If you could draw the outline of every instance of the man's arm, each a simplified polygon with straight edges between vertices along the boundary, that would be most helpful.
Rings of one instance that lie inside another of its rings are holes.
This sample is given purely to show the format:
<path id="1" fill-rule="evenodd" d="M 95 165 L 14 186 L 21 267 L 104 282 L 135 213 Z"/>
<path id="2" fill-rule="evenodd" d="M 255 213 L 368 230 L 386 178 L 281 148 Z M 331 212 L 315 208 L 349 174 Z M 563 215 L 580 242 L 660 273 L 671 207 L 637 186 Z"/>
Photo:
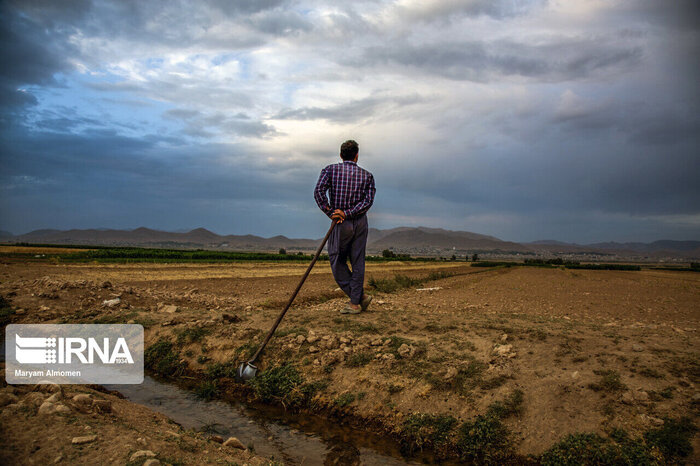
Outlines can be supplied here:
<path id="1" fill-rule="evenodd" d="M 369 174 L 369 175 L 364 187 L 362 199 L 354 206 L 352 208 L 345 211 L 346 218 L 351 218 L 359 216 L 367 212 L 373 203 L 376 191 L 373 175 Z"/>
<path id="2" fill-rule="evenodd" d="M 314 191 L 314 198 L 318 206 L 327 216 L 331 217 L 333 212 L 329 204 L 326 193 L 330 187 L 330 178 L 325 168 L 321 172 Z"/>

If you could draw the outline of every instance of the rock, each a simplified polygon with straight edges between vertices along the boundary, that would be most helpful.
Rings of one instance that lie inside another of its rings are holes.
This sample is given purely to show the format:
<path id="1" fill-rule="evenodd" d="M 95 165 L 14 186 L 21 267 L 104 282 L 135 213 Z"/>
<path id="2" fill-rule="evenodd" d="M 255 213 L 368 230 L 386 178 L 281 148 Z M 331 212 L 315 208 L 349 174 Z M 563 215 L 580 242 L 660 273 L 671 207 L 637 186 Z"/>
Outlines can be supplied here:
<path id="1" fill-rule="evenodd" d="M 71 399 L 75 405 L 79 410 L 84 412 L 89 410 L 92 406 L 93 401 L 89 394 L 77 394 Z"/>
<path id="2" fill-rule="evenodd" d="M 92 435 L 73 437 L 71 444 L 78 445 L 89 443 L 94 441 L 97 439 L 97 435 Z"/>
<path id="3" fill-rule="evenodd" d="M 71 409 L 67 406 L 63 404 L 59 403 L 57 404 L 55 404 L 55 412 L 61 414 L 67 414 L 71 412 Z"/>
<path id="4" fill-rule="evenodd" d="M 298 335 L 295 340 L 297 344 L 302 344 L 306 341 L 306 337 L 303 335 Z"/>
<path id="5" fill-rule="evenodd" d="M 62 392 L 59 391 L 50 396 L 46 401 L 53 403 L 57 403 L 57 402 L 62 400 L 63 399 L 63 395 Z"/>
<path id="6" fill-rule="evenodd" d="M 229 437 L 223 444 L 224 446 L 238 449 L 245 450 L 246 448 L 242 443 L 240 440 L 235 437 Z"/>
<path id="7" fill-rule="evenodd" d="M 375 339 L 370 343 L 372 347 L 373 346 L 382 346 L 383 344 L 383 343 L 382 339 Z"/>
<path id="8" fill-rule="evenodd" d="M 497 356 L 507 357 L 511 357 L 516 353 L 512 353 L 512 346 L 511 344 L 508 344 L 504 345 L 496 345 L 493 351 Z"/>
<path id="9" fill-rule="evenodd" d="M 118 306 L 121 302 L 121 299 L 119 298 L 113 298 L 115 299 L 105 300 L 102 302 L 103 306 L 110 307 Z"/>
<path id="10" fill-rule="evenodd" d="M 110 288 L 112 288 L 112 286 L 111 282 L 107 281 L 103 281 L 100 286 L 105 289 Z"/>
<path id="11" fill-rule="evenodd" d="M 693 395 L 692 399 L 693 400 L 691 401 L 698 402 L 700 401 L 700 392 L 697 392 Z"/>
<path id="12" fill-rule="evenodd" d="M 224 441 L 223 437 L 219 435 L 211 435 L 210 438 L 210 440 L 217 443 L 222 444 Z"/>
<path id="13" fill-rule="evenodd" d="M 317 366 L 321 366 L 321 361 L 318 359 L 314 359 L 313 364 L 313 365 Z"/>
<path id="14" fill-rule="evenodd" d="M 55 407 L 53 403 L 46 401 L 42 403 L 38 410 L 38 414 L 41 415 L 49 415 L 54 413 L 55 411 Z"/>
<path id="15" fill-rule="evenodd" d="M 351 340 L 349 338 L 342 336 L 339 339 L 340 343 L 343 344 L 347 344 L 351 343 Z"/>
<path id="16" fill-rule="evenodd" d="M 580 375 L 578 371 L 574 371 L 571 376 L 572 378 L 572 379 L 576 380 L 580 378 Z"/>
<path id="17" fill-rule="evenodd" d="M 632 391 L 632 395 L 635 401 L 645 402 L 649 400 L 649 396 L 647 392 L 645 391 L 640 390 L 636 391 Z"/>
<path id="18" fill-rule="evenodd" d="M 132 462 L 140 458 L 154 458 L 156 455 L 153 451 L 149 450 L 140 450 L 135 452 L 131 455 L 130 460 Z"/>
<path id="19" fill-rule="evenodd" d="M 311 346 L 310 348 L 309 346 L 309 353 L 316 353 L 320 350 L 315 346 Z"/>
<path id="20" fill-rule="evenodd" d="M 398 348 L 398 352 L 401 357 L 404 358 L 409 358 L 412 356 L 413 352 L 413 348 L 410 346 L 404 343 Z"/>
<path id="21" fill-rule="evenodd" d="M 508 334 L 504 333 L 501 337 L 500 340 L 503 344 L 504 343 L 508 340 Z"/>
<path id="22" fill-rule="evenodd" d="M 306 341 L 311 344 L 312 344 L 319 340 L 319 338 L 318 337 L 314 335 L 310 335 L 310 336 L 306 338 Z"/>
<path id="23" fill-rule="evenodd" d="M 634 404 L 634 398 L 631 392 L 630 391 L 626 391 L 626 392 L 622 394 L 621 401 L 624 403 L 629 405 Z"/>
<path id="24" fill-rule="evenodd" d="M 26 314 L 26 310 L 24 309 L 18 309 L 16 310 L 15 311 L 15 315 L 22 315 Z"/>
<path id="25" fill-rule="evenodd" d="M 640 352 L 644 351 L 644 349 L 641 345 L 637 344 L 633 344 L 631 348 L 632 348 L 632 351 L 636 352 Z"/>
<path id="26" fill-rule="evenodd" d="M 161 465 L 161 463 L 158 459 L 152 458 L 151 459 L 147 459 L 142 465 L 143 466 L 157 466 Z"/>
<path id="27" fill-rule="evenodd" d="M 172 313 L 176 313 L 178 310 L 178 306 L 174 305 L 166 305 L 162 304 L 164 305 L 159 306 L 158 310 L 159 312 Z"/>
<path id="28" fill-rule="evenodd" d="M 96 400 L 92 403 L 98 413 L 111 413 L 112 411 L 112 402 L 108 400 Z"/>
<path id="29" fill-rule="evenodd" d="M 352 352 L 352 348 L 349 346 L 344 346 L 346 347 L 342 347 L 343 352 L 347 354 L 351 353 Z"/>
<path id="30" fill-rule="evenodd" d="M 53 463 L 56 464 L 60 463 L 63 459 L 63 455 L 61 454 L 54 459 Z"/>
<path id="31" fill-rule="evenodd" d="M 395 359 L 395 355 L 391 353 L 384 353 L 382 357 L 383 360 L 393 360 Z"/>
<path id="32" fill-rule="evenodd" d="M 446 372 L 443 378 L 445 381 L 449 381 L 453 379 L 457 376 L 458 372 L 458 369 L 454 367 L 449 367 Z"/>
<path id="33" fill-rule="evenodd" d="M 10 404 L 16 403 L 18 401 L 18 397 L 11 393 L 3 392 L 1 393 L 0 394 L 0 407 L 6 406 Z"/>

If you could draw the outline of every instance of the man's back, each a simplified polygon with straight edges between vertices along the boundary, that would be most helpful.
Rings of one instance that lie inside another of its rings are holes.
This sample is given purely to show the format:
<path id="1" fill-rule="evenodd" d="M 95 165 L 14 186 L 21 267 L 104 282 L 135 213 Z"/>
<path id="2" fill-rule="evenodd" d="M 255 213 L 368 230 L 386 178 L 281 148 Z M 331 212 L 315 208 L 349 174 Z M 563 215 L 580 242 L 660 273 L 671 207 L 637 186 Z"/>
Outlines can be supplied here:
<path id="1" fill-rule="evenodd" d="M 329 217 L 335 209 L 343 210 L 347 218 L 356 217 L 366 212 L 371 206 L 376 192 L 373 175 L 368 171 L 360 167 L 354 161 L 342 161 L 344 162 L 329 165 L 323 169 L 320 176 L 314 192 L 314 196 L 317 204 Z M 329 191 L 329 199 L 326 198 L 326 191 Z"/>

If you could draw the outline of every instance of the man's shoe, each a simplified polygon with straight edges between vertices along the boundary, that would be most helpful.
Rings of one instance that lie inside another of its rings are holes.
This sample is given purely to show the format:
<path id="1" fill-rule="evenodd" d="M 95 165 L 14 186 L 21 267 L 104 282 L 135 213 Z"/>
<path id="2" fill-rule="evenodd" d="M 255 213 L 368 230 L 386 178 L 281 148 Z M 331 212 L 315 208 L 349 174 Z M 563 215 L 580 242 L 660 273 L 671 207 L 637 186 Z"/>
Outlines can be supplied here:
<path id="1" fill-rule="evenodd" d="M 361 306 L 357 305 L 353 305 L 349 303 L 343 308 L 340 311 L 341 314 L 358 314 L 362 311 Z"/>
<path id="2" fill-rule="evenodd" d="M 361 309 L 362 311 L 366 311 L 372 300 L 372 296 L 370 295 L 365 294 L 364 293 L 363 298 L 361 301 Z"/>

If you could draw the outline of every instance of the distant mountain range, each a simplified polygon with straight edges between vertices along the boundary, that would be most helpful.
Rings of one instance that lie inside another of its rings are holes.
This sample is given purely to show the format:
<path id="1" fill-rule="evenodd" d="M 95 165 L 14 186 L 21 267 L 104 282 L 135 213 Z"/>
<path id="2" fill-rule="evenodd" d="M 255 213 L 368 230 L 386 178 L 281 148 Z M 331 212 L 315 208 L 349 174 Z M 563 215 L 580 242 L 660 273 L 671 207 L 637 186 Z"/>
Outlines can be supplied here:
<path id="1" fill-rule="evenodd" d="M 649 243 L 627 243 L 607 242 L 584 245 L 547 240 L 524 243 L 503 241 L 495 237 L 470 232 L 421 227 L 399 227 L 385 230 L 370 229 L 367 248 L 369 252 L 375 253 L 386 249 L 418 255 L 429 255 L 462 254 L 477 252 L 489 252 L 507 255 L 524 254 L 616 255 L 626 257 L 637 256 L 653 258 L 673 257 L 688 258 L 700 258 L 700 241 L 682 241 L 662 240 Z M 21 235 L 13 235 L 4 231 L 0 238 L 3 242 L 45 244 L 60 244 L 116 246 L 133 246 L 163 248 L 193 248 L 258 251 L 274 251 L 280 249 L 310 251 L 317 247 L 320 239 L 295 239 L 280 235 L 269 238 L 252 235 L 219 235 L 203 228 L 199 228 L 186 232 L 166 232 L 143 227 L 132 230 L 92 229 L 78 230 L 37 230 Z"/>

